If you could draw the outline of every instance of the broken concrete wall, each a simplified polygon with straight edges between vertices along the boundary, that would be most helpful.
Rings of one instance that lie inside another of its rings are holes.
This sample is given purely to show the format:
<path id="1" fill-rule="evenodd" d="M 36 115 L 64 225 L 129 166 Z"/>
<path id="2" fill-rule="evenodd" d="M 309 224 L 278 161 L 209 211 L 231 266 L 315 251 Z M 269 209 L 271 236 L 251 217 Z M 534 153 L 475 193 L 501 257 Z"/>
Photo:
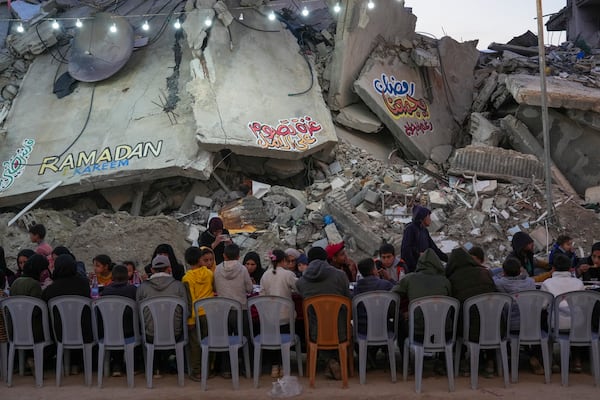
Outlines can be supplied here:
<path id="1" fill-rule="evenodd" d="M 55 197 L 107 187 L 151 180 L 177 175 L 208 179 L 212 171 L 212 155 L 198 148 L 194 135 L 195 122 L 190 107 L 190 97 L 182 90 L 189 77 L 189 52 L 181 52 L 181 64 L 177 65 L 173 48 L 175 39 L 173 34 L 166 33 L 150 48 L 136 51 L 123 69 L 109 79 L 93 85 L 81 83 L 71 95 L 58 100 L 53 93 L 53 82 L 62 71 L 50 55 L 39 56 L 31 65 L 7 118 L 7 132 L 0 140 L 0 160 L 3 168 L 0 183 L 0 207 L 30 201 L 43 190 L 60 180 L 64 183 L 48 196 Z M 178 100 L 167 107 L 168 88 L 166 79 L 174 74 L 174 64 L 179 68 L 170 89 Z"/>
<path id="2" fill-rule="evenodd" d="M 311 60 L 302 55 L 296 39 L 279 21 L 270 21 L 258 12 L 250 10 L 244 13 L 243 25 L 236 20 L 228 28 L 215 18 L 206 40 L 189 38 L 204 30 L 206 9 L 190 11 L 184 25 L 189 44 L 194 50 L 195 59 L 191 62 L 194 78 L 187 86 L 187 91 L 195 98 L 192 107 L 196 122 L 196 137 L 202 148 L 212 151 L 228 149 L 237 154 L 291 160 L 297 160 L 319 151 L 331 149 L 338 141 L 330 113 L 325 104 Z"/>
<path id="3" fill-rule="evenodd" d="M 410 42 L 415 37 L 416 16 L 400 4 L 392 1 L 385 2 L 369 10 L 365 1 L 349 0 L 338 17 L 334 51 L 332 61 L 329 67 L 331 71 L 331 78 L 328 96 L 328 106 L 334 110 L 338 110 L 358 101 L 357 95 L 353 91 L 353 84 L 374 48 L 382 41 L 393 42 L 397 40 L 406 40 Z"/>
<path id="4" fill-rule="evenodd" d="M 404 153 L 409 157 L 422 161 L 431 157 L 432 150 L 438 146 L 452 144 L 454 137 L 460 130 L 464 121 L 469 114 L 472 100 L 473 70 L 478 58 L 478 53 L 472 43 L 459 44 L 449 37 L 439 42 L 439 57 L 435 48 L 427 50 L 419 49 L 419 53 L 405 51 L 403 47 L 390 44 L 382 44 L 373 51 L 354 86 L 356 92 L 367 105 L 384 123 L 398 141 Z"/>
<path id="5" fill-rule="evenodd" d="M 567 23 L 567 39 L 572 41 L 581 40 L 585 41 L 586 44 L 592 48 L 600 47 L 600 37 L 598 34 L 598 17 L 600 14 L 600 4 L 594 0 L 578 0 L 567 2 L 571 8 L 570 17 Z"/>
<path id="6" fill-rule="evenodd" d="M 600 131 L 589 128 L 572 120 L 556 110 L 549 109 L 549 118 L 550 152 L 552 158 L 557 166 L 564 174 L 578 193 L 583 194 L 588 187 L 600 185 L 600 176 L 597 169 L 600 164 L 600 154 L 596 151 L 600 146 Z M 540 143 L 543 143 L 543 134 L 540 108 L 532 106 L 520 106 L 517 118 L 525 124 Z"/>

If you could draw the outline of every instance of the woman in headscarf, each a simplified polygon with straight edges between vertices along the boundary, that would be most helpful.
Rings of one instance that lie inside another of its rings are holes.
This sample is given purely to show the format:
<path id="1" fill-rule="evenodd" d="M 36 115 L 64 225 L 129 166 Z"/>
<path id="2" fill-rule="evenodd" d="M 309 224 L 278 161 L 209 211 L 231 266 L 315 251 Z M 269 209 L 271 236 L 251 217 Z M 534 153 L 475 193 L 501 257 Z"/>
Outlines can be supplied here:
<path id="1" fill-rule="evenodd" d="M 158 255 L 163 255 L 168 257 L 171 265 L 172 273 L 173 278 L 179 281 L 181 281 L 185 273 L 185 267 L 180 263 L 175 255 L 173 247 L 168 244 L 164 243 L 158 245 L 152 254 L 151 261 Z M 149 278 L 152 274 L 151 267 L 152 267 L 151 263 L 145 266 L 145 272 Z"/>
<path id="2" fill-rule="evenodd" d="M 218 217 L 214 217 L 210 219 L 208 229 L 199 236 L 198 243 L 200 247 L 204 246 L 209 247 L 212 249 L 215 255 L 215 261 L 217 265 L 222 263 L 224 259 L 223 255 L 225 246 L 232 243 L 228 230 L 224 228 L 222 219 Z"/>
<path id="3" fill-rule="evenodd" d="M 407 225 L 404 231 L 401 247 L 401 256 L 407 266 L 409 272 L 414 272 L 416 268 L 419 257 L 428 247 L 434 251 L 441 261 L 448 262 L 448 256 L 439 249 L 432 239 L 427 229 L 431 222 L 431 211 L 427 208 L 416 204 L 413 210 L 413 217 L 412 222 Z"/>
<path id="4" fill-rule="evenodd" d="M 260 256 L 255 252 L 251 251 L 246 254 L 243 260 L 244 265 L 248 271 L 254 285 L 259 285 L 262 277 L 264 273 L 261 263 Z"/>
<path id="5" fill-rule="evenodd" d="M 17 255 L 17 271 L 15 275 L 16 278 L 21 277 L 23 273 L 23 269 L 25 264 L 30 257 L 36 253 L 32 250 L 30 249 L 21 249 Z"/>

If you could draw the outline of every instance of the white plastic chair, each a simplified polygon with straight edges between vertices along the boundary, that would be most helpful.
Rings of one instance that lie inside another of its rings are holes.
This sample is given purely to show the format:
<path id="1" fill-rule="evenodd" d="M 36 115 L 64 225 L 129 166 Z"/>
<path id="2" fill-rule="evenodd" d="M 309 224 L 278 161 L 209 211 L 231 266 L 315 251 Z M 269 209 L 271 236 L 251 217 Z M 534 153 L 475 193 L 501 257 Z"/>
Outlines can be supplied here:
<path id="1" fill-rule="evenodd" d="M 106 296 L 93 301 L 93 314 L 94 332 L 95 338 L 98 344 L 98 387 L 102 387 L 105 355 L 112 350 L 124 350 L 126 369 L 128 387 L 134 387 L 134 350 L 136 346 L 140 345 L 142 341 L 139 328 L 138 308 L 136 302 L 129 298 L 121 296 Z M 126 312 L 131 315 L 132 321 L 133 336 L 129 337 L 125 337 L 124 317 Z M 102 332 L 100 332 L 100 318 L 102 322 Z"/>
<path id="2" fill-rule="evenodd" d="M 91 317 L 92 300 L 86 297 L 73 295 L 66 295 L 53 298 L 48 301 L 48 307 L 57 348 L 56 365 L 56 385 L 60 387 L 63 369 L 63 357 L 65 350 L 78 349 L 83 349 L 83 355 L 85 384 L 89 387 L 92 383 L 92 349 L 96 343 L 92 340 L 89 344 L 85 342 L 82 326 L 83 315 L 86 309 L 89 310 Z M 60 326 L 60 335 L 57 327 Z M 92 325 L 88 328 L 92 331 Z M 69 366 L 68 362 L 64 365 Z M 56 320 L 60 317 L 60 321 Z"/>
<path id="3" fill-rule="evenodd" d="M 359 372 L 360 384 L 364 384 L 366 380 L 367 350 L 367 346 L 387 345 L 392 383 L 397 381 L 395 351 L 395 344 L 398 334 L 398 327 L 397 323 L 399 314 L 399 307 L 400 299 L 397 294 L 387 291 L 373 291 L 356 295 L 352 300 L 352 314 L 355 319 L 353 325 L 354 340 L 358 343 L 359 353 L 358 359 L 359 363 Z M 364 312 L 367 321 L 366 332 L 359 332 L 359 325 L 358 320 Z M 390 326 L 390 308 L 391 306 L 393 320 Z"/>
<path id="4" fill-rule="evenodd" d="M 599 335 L 598 330 L 599 326 L 592 326 L 592 319 L 595 305 L 600 303 L 600 292 L 582 290 L 569 292 L 563 294 L 555 297 L 553 309 L 553 339 L 559 342 L 561 359 L 561 382 L 563 386 L 568 386 L 569 361 L 570 349 L 571 346 L 580 347 L 586 347 L 591 346 L 592 373 L 593 373 L 596 387 L 600 385 Z M 567 331 L 559 330 L 559 305 L 564 301 L 568 305 L 571 322 L 571 328 Z"/>
<path id="5" fill-rule="evenodd" d="M 188 341 L 187 320 L 188 308 L 186 300 L 179 297 L 171 296 L 159 296 L 146 299 L 139 303 L 139 313 L 142 329 L 141 328 L 146 357 L 146 363 L 145 368 L 147 387 L 152 388 L 154 353 L 155 350 L 164 350 L 175 349 L 178 375 L 178 382 L 179 386 L 184 386 L 184 349 Z M 176 337 L 174 316 L 176 312 L 177 307 L 181 307 L 182 313 L 181 322 L 181 333 L 180 337 Z M 144 317 L 145 312 L 150 314 L 152 320 L 153 332 L 152 344 L 148 339 L 146 321 Z"/>
<path id="6" fill-rule="evenodd" d="M 15 354 L 15 350 L 33 349 L 35 368 L 35 376 L 36 386 L 40 387 L 43 386 L 43 356 L 44 348 L 53 343 L 50 334 L 48 312 L 47 304 L 40 299 L 27 296 L 14 296 L 2 300 L 1 306 L 4 314 L 8 337 L 8 358 L 7 385 L 12 387 L 12 380 Z M 34 331 L 32 328 L 33 314 L 36 309 L 40 311 L 41 320 L 43 335 L 43 340 L 39 342 L 35 342 L 34 337 Z"/>
<path id="7" fill-rule="evenodd" d="M 511 346 L 511 379 L 512 383 L 518 383 L 518 371 L 519 363 L 520 345 L 540 345 L 541 347 L 545 379 L 545 383 L 550 383 L 551 369 L 551 362 L 549 342 L 549 334 L 552 306 L 554 298 L 552 294 L 548 292 L 537 290 L 528 290 L 512 294 L 514 302 L 513 307 L 518 307 L 519 313 L 519 329 L 518 333 L 511 333 L 509 338 Z M 547 329 L 541 324 L 541 320 L 544 310 L 547 314 Z"/>
<path id="8" fill-rule="evenodd" d="M 407 381 L 409 353 L 413 352 L 415 356 L 415 391 L 420 394 L 421 390 L 424 352 L 437 353 L 444 352 L 446 363 L 449 391 L 454 391 L 454 380 L 452 351 L 455 344 L 458 317 L 460 304 L 457 299 L 445 296 L 428 296 L 413 300 L 409 305 L 409 336 L 405 339 L 403 355 L 403 379 Z M 415 330 L 416 315 L 419 310 L 422 314 L 423 322 L 423 332 L 416 335 Z M 447 332 L 447 320 L 452 322 L 452 333 Z"/>
<path id="9" fill-rule="evenodd" d="M 8 357 L 8 342 L 0 342 L 0 377 L 5 383 L 7 380 L 7 373 L 8 367 L 7 369 Z M 4 315 L 1 304 L 4 299 L 0 297 L 0 315 L 2 318 L 5 330 L 7 325 L 4 323 Z"/>
<path id="10" fill-rule="evenodd" d="M 299 336 L 295 334 L 295 318 L 294 314 L 295 310 L 294 304 L 291 299 L 277 296 L 256 296 L 248 299 L 248 309 L 255 306 L 258 314 L 260 326 L 260 332 L 255 335 L 252 320 L 251 314 L 248 313 L 250 333 L 254 346 L 254 387 L 258 388 L 261 369 L 261 357 L 263 349 L 281 350 L 284 373 L 284 376 L 290 376 L 291 372 L 290 351 L 293 345 L 295 348 L 299 375 L 303 376 L 302 369 L 301 345 Z M 290 329 L 290 333 L 281 333 L 281 316 L 286 315 L 285 324 L 289 324 Z"/>
<path id="11" fill-rule="evenodd" d="M 455 375 L 457 374 L 460 360 L 460 351 L 464 341 L 468 346 L 470 357 L 470 366 L 471 386 L 473 390 L 477 390 L 480 349 L 496 349 L 496 356 L 499 372 L 503 375 L 505 388 L 509 386 L 508 352 L 507 345 L 510 320 L 510 309 L 512 302 L 512 297 L 507 294 L 494 292 L 477 295 L 469 298 L 463 303 L 463 337 L 457 339 L 455 359 Z M 479 316 L 479 337 L 477 341 L 471 341 L 469 335 L 472 325 L 470 312 L 472 308 L 477 309 Z"/>
<path id="12" fill-rule="evenodd" d="M 213 297 L 197 300 L 194 304 L 194 308 L 197 318 L 196 323 L 197 335 L 200 341 L 202 357 L 201 366 L 201 386 L 202 390 L 207 390 L 208 365 L 209 351 L 220 352 L 229 352 L 230 359 L 233 389 L 239 389 L 238 351 L 241 347 L 243 350 L 245 363 L 246 377 L 251 378 L 250 372 L 249 349 L 247 338 L 243 335 L 242 308 L 240 303 L 232 299 L 221 297 Z M 204 337 L 202 335 L 199 322 L 198 311 L 201 307 L 204 309 L 207 321 L 208 329 L 208 335 Z M 236 311 L 237 316 L 236 320 L 237 334 L 229 335 L 228 317 L 231 311 Z"/>

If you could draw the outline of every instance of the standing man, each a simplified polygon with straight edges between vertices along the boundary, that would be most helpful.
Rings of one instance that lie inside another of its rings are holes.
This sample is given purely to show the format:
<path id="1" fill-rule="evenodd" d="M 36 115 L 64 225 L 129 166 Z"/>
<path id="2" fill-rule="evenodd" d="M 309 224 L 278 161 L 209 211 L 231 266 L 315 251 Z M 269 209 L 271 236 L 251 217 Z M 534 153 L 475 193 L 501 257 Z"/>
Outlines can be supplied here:
<path id="1" fill-rule="evenodd" d="M 431 211 L 427 208 L 416 204 L 413 210 L 413 221 L 407 225 L 404 231 L 401 249 L 401 257 L 406 263 L 409 272 L 414 272 L 416 268 L 419 257 L 428 248 L 432 249 L 441 261 L 448 262 L 448 256 L 439 249 L 432 239 L 427 229 L 431 222 Z"/>

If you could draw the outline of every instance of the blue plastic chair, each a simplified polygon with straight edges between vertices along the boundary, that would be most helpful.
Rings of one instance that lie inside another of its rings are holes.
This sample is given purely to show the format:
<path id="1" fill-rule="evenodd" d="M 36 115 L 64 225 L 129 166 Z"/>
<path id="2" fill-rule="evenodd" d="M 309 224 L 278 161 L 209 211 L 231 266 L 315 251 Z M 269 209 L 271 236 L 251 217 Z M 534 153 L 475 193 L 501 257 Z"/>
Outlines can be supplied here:
<path id="1" fill-rule="evenodd" d="M 563 386 L 568 386 L 569 361 L 570 349 L 571 346 L 580 347 L 591 347 L 592 372 L 594 376 L 595 385 L 600 386 L 600 378 L 599 341 L 598 326 L 592 326 L 592 319 L 595 305 L 600 303 L 600 293 L 593 291 L 580 290 L 565 293 L 554 298 L 553 339 L 559 342 L 561 359 L 561 382 Z M 568 309 L 570 317 L 570 328 L 568 331 L 559 329 L 560 309 L 565 310 L 565 305 Z"/>
<path id="2" fill-rule="evenodd" d="M 254 306 L 257 310 L 260 327 L 260 332 L 255 335 L 252 320 L 252 315 L 248 313 L 250 333 L 254 346 L 254 387 L 258 388 L 261 369 L 261 357 L 263 349 L 277 350 L 281 350 L 284 372 L 284 376 L 290 376 L 291 372 L 290 351 L 293 345 L 295 348 L 299 375 L 303 376 L 302 369 L 301 345 L 299 336 L 295 334 L 295 308 L 292 299 L 275 296 L 256 296 L 248 299 L 248 309 Z M 281 324 L 287 324 L 290 328 L 290 333 L 281 333 Z M 282 315 L 286 315 L 283 321 Z"/>
<path id="3" fill-rule="evenodd" d="M 358 360 L 359 364 L 359 372 L 360 384 L 364 384 L 366 380 L 367 346 L 387 345 L 392 382 L 397 382 L 397 377 L 396 372 L 395 345 L 398 334 L 398 323 L 400 297 L 396 294 L 388 291 L 373 291 L 356 295 L 352 300 L 352 313 L 355 319 L 353 326 L 354 340 L 358 344 L 359 352 Z M 358 331 L 358 319 L 363 311 L 366 315 L 367 325 L 367 330 L 365 334 Z M 389 309 L 391 308 L 393 321 L 390 321 Z"/>
<path id="4" fill-rule="evenodd" d="M 73 295 L 66 295 L 53 298 L 48 301 L 48 307 L 57 348 L 56 367 L 56 385 L 60 387 L 63 368 L 63 357 L 65 350 L 78 349 L 83 349 L 83 355 L 85 384 L 89 386 L 92 384 L 92 350 L 96 341 L 85 343 L 81 323 L 83 314 L 86 307 L 91 313 L 92 305 L 92 300 L 86 297 Z M 57 333 L 57 328 L 59 323 L 56 319 L 55 310 L 57 311 L 60 318 L 60 323 L 62 336 L 59 341 Z M 68 367 L 68 362 L 64 364 Z"/>
<path id="5" fill-rule="evenodd" d="M 518 369 L 519 363 L 520 345 L 540 345 L 541 347 L 545 379 L 545 383 L 550 383 L 551 367 L 551 362 L 549 340 L 550 335 L 548 330 L 550 326 L 552 306 L 554 298 L 552 294 L 548 292 L 537 290 L 528 290 L 512 294 L 514 303 L 512 307 L 518 307 L 519 313 L 519 329 L 518 333 L 511 333 L 509 338 L 511 346 L 511 380 L 514 384 L 518 382 Z M 541 318 L 544 311 L 547 313 L 547 331 L 541 323 Z"/>
<path id="6" fill-rule="evenodd" d="M 154 353 L 155 350 L 164 350 L 175 349 L 178 375 L 178 383 L 180 387 L 184 385 L 184 358 L 185 347 L 188 342 L 187 320 L 188 308 L 186 300 L 175 296 L 158 296 L 146 299 L 139 303 L 139 313 L 142 329 L 142 335 L 146 358 L 146 363 L 145 368 L 147 387 L 152 388 Z M 180 337 L 176 337 L 174 316 L 178 307 L 180 307 L 182 312 L 181 325 L 181 333 Z M 146 314 L 152 319 L 153 337 L 152 344 L 148 339 L 146 321 L 144 317 Z"/>
<path id="7" fill-rule="evenodd" d="M 468 346 L 470 357 L 470 366 L 471 386 L 473 390 L 477 390 L 480 349 L 496 349 L 496 356 L 499 372 L 503 375 L 505 388 L 509 386 L 508 350 L 507 345 L 510 322 L 510 310 L 512 303 L 512 297 L 508 294 L 492 292 L 478 295 L 468 298 L 463 305 L 463 338 L 457 338 L 455 358 L 455 376 L 458 372 L 460 357 L 460 351 L 464 341 Z M 471 328 L 470 311 L 474 307 L 478 310 L 479 318 L 479 339 L 475 342 L 470 340 L 469 333 Z"/>
<path id="8" fill-rule="evenodd" d="M 207 380 L 209 367 L 208 360 L 210 351 L 217 352 L 229 352 L 230 359 L 233 389 L 239 389 L 238 351 L 242 347 L 244 356 L 246 375 L 247 379 L 251 377 L 250 372 L 249 350 L 247 338 L 243 335 L 242 310 L 241 304 L 235 300 L 222 297 L 214 297 L 197 300 L 194 304 L 194 309 L 196 313 L 196 324 L 197 334 L 200 341 L 202 355 L 201 368 L 201 387 L 203 391 L 207 389 Z M 207 321 L 208 329 L 208 335 L 204 337 L 201 332 L 198 313 L 200 308 L 204 309 Z M 230 311 L 237 311 L 236 328 L 238 334 L 229 335 L 228 318 Z"/>
<path id="9" fill-rule="evenodd" d="M 420 394 L 421 390 L 424 352 L 437 353 L 444 352 L 445 356 L 449 390 L 454 392 L 454 380 L 452 351 L 456 341 L 456 333 L 460 304 L 457 299 L 445 296 L 428 296 L 413 300 L 409 305 L 409 336 L 405 339 L 403 355 L 403 379 L 407 381 L 409 352 L 413 352 L 415 356 L 415 391 Z M 415 319 L 418 310 L 423 314 L 423 333 L 416 339 L 415 334 Z M 452 333 L 447 332 L 447 322 L 449 317 L 452 322 Z"/>
<path id="10" fill-rule="evenodd" d="M 7 327 L 8 341 L 8 356 L 7 385 L 12 387 L 12 379 L 14 366 L 15 350 L 19 350 L 32 349 L 34 354 L 36 386 L 40 387 L 43 386 L 43 373 L 44 369 L 43 364 L 44 359 L 43 354 L 45 347 L 53 343 L 50 334 L 48 312 L 47 304 L 40 299 L 27 296 L 14 296 L 2 300 L 0 305 L 5 318 L 5 323 Z M 36 309 L 40 311 L 41 315 L 41 321 L 43 332 L 43 340 L 39 342 L 34 342 L 34 335 L 32 327 L 33 314 Z"/>
<path id="11" fill-rule="evenodd" d="M 121 296 L 106 296 L 93 301 L 93 314 L 94 332 L 95 338 L 98 344 L 98 387 L 102 387 L 105 355 L 107 351 L 116 350 L 124 350 L 126 368 L 127 382 L 129 387 L 134 387 L 134 348 L 142 343 L 139 327 L 138 308 L 136 302 L 129 298 Z M 124 313 L 129 309 L 132 317 L 133 333 L 133 337 L 125 337 L 124 326 Z M 99 331 L 100 325 L 100 318 L 102 322 L 102 332 Z"/>

